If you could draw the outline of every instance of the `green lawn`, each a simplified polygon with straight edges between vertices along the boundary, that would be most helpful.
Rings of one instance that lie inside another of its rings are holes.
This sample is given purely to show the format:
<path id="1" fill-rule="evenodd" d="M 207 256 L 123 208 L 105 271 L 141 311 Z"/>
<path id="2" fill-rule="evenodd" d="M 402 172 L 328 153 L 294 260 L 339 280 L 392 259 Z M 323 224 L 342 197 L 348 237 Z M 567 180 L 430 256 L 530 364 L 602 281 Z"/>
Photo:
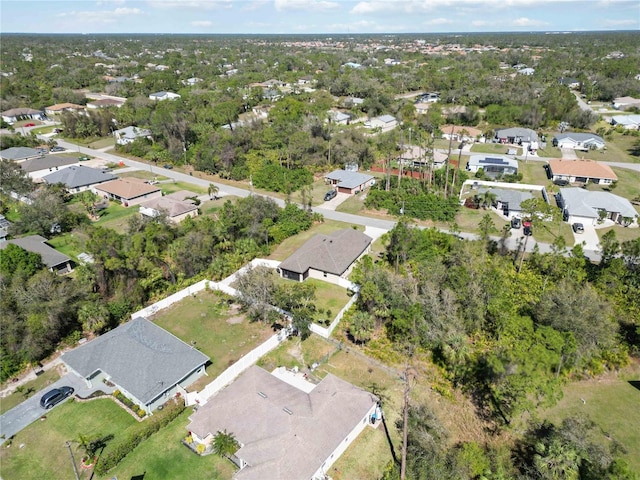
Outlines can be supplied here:
<path id="1" fill-rule="evenodd" d="M 634 364 L 619 373 L 610 373 L 598 378 L 571 383 L 564 388 L 564 395 L 561 401 L 551 409 L 543 413 L 543 417 L 554 422 L 559 422 L 564 418 L 571 416 L 588 417 L 598 425 L 593 433 L 595 440 L 607 446 L 614 440 L 620 443 L 627 452 L 624 456 L 634 471 L 640 472 L 640 407 L 640 384 L 637 389 L 628 382 L 640 380 L 640 365 L 636 359 Z"/>
<path id="2" fill-rule="evenodd" d="M 316 299 L 314 303 L 317 310 L 325 312 L 327 309 L 331 311 L 331 318 L 328 319 L 332 321 L 340 310 L 345 306 L 350 299 L 346 289 L 334 284 L 313 278 L 308 278 L 303 282 L 314 286 Z M 297 282 L 276 276 L 278 284 L 285 285 L 295 285 Z M 327 318 L 325 314 L 321 319 Z"/>
<path id="3" fill-rule="evenodd" d="M 192 412 L 190 407 L 165 428 L 155 434 L 132 452 L 115 468 L 109 472 L 109 478 L 116 477 L 120 479 L 128 480 L 138 475 L 144 475 L 145 480 L 154 480 L 187 478 L 195 480 L 217 480 L 230 479 L 236 469 L 231 462 L 215 455 L 200 457 L 180 443 L 187 433 L 186 428 L 189 422 L 188 417 Z"/>
<path id="4" fill-rule="evenodd" d="M 518 170 L 523 176 L 521 183 L 545 186 L 548 191 L 553 188 L 553 183 L 547 176 L 544 167 L 545 163 L 537 161 L 519 161 Z"/>
<path id="5" fill-rule="evenodd" d="M 100 219 L 93 224 L 115 230 L 119 233 L 123 233 L 128 223 L 128 218 L 139 213 L 139 209 L 137 206 L 125 207 L 117 202 L 111 201 L 108 208 L 99 212 Z"/>
<path id="6" fill-rule="evenodd" d="M 605 139 L 606 145 L 605 149 L 599 151 L 586 153 L 586 158 L 595 160 L 604 161 L 619 162 L 640 163 L 640 157 L 630 155 L 632 145 L 640 139 L 640 137 L 632 134 L 630 132 L 626 135 L 614 132 L 609 138 L 608 134 Z M 600 125 L 610 128 L 610 124 L 602 123 Z"/>
<path id="7" fill-rule="evenodd" d="M 198 194 L 207 194 L 207 189 L 195 185 L 190 183 L 178 182 L 172 182 L 170 183 L 165 183 L 158 185 L 162 190 L 163 194 L 167 194 L 176 192 L 182 190 L 186 190 L 191 191 Z"/>
<path id="8" fill-rule="evenodd" d="M 0 452 L 0 474 L 4 480 L 21 479 L 35 479 L 74 478 L 71 460 L 65 442 L 69 441 L 73 442 L 82 434 L 92 438 L 113 435 L 113 439 L 108 442 L 104 453 L 113 445 L 125 438 L 133 429 L 138 428 L 138 423 L 132 416 L 110 399 L 99 399 L 84 403 L 68 401 L 48 412 L 45 420 L 34 423 L 15 435 L 9 448 L 4 445 Z M 72 443 L 77 462 L 80 458 L 80 454 Z M 82 480 L 86 479 L 90 476 L 85 473 Z"/>
<path id="9" fill-rule="evenodd" d="M 21 392 L 15 391 L 11 394 L 5 397 L 0 397 L 0 415 L 8 411 L 47 386 L 52 384 L 60 378 L 60 375 L 56 369 L 52 369 L 46 371 L 35 379 L 25 383 L 24 388 Z"/>
<path id="10" fill-rule="evenodd" d="M 211 362 L 206 369 L 207 375 L 191 386 L 188 390 L 199 390 L 241 357 L 262 343 L 274 333 L 270 327 L 257 322 L 251 322 L 236 308 L 231 308 L 224 297 L 216 292 L 201 291 L 197 294 L 161 311 L 153 317 L 154 322 L 187 343 L 195 342 L 195 347 L 211 358 Z"/>
<path id="11" fill-rule="evenodd" d="M 604 234 L 612 230 L 615 230 L 616 237 L 619 242 L 623 242 L 627 241 L 634 240 L 640 237 L 640 228 L 627 228 L 620 226 L 616 226 L 612 227 L 608 227 L 595 230 L 601 240 Z M 635 210 L 639 210 L 637 206 Z M 639 213 L 640 216 L 640 210 Z"/>
<path id="12" fill-rule="evenodd" d="M 336 211 L 339 212 L 353 214 L 359 214 L 365 207 L 366 196 L 361 194 L 359 195 L 352 195 L 338 206 L 337 205 Z"/>
<path id="13" fill-rule="evenodd" d="M 148 170 L 137 170 L 125 172 L 120 174 L 116 171 L 114 173 L 118 174 L 119 177 L 123 178 L 127 177 L 131 177 L 145 180 L 154 180 L 161 181 L 166 180 L 169 178 L 158 174 L 158 170 L 157 167 L 154 171 Z"/>
<path id="14" fill-rule="evenodd" d="M 618 181 L 616 186 L 613 190 L 609 190 L 609 187 L 592 184 L 587 185 L 587 190 L 598 191 L 610 191 L 616 195 L 626 198 L 630 200 L 640 196 L 640 172 L 622 168 L 613 167 L 612 169 L 618 177 Z"/>
<path id="15" fill-rule="evenodd" d="M 69 232 L 53 237 L 46 242 L 60 252 L 70 257 L 75 261 L 77 261 L 77 255 L 83 251 L 80 247 L 80 242 L 74 232 Z"/>
<path id="16" fill-rule="evenodd" d="M 485 153 L 502 154 L 506 154 L 510 148 L 515 148 L 510 146 L 497 143 L 474 143 L 471 147 L 471 153 Z M 522 149 L 518 147 L 517 152 L 518 156 L 522 153 Z"/>

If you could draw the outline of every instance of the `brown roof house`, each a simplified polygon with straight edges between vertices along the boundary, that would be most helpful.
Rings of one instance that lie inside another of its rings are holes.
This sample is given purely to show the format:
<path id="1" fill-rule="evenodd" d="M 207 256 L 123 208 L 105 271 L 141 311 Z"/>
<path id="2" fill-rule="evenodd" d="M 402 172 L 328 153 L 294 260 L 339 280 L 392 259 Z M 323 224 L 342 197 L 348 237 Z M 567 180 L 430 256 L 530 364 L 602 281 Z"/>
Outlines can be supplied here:
<path id="1" fill-rule="evenodd" d="M 193 217 L 198 216 L 198 207 L 190 197 L 196 196 L 198 194 L 184 190 L 147 201 L 140 204 L 140 214 L 153 218 L 165 213 L 170 221 L 177 224 L 189 217 Z"/>
<path id="2" fill-rule="evenodd" d="M 118 179 L 103 183 L 92 187 L 93 192 L 105 198 L 121 202 L 124 207 L 141 204 L 143 202 L 162 197 L 161 189 L 156 186 L 145 183 L 143 180 L 135 178 L 118 178 Z"/>
<path id="3" fill-rule="evenodd" d="M 195 443 L 210 445 L 218 432 L 232 433 L 241 446 L 232 459 L 241 468 L 233 477 L 237 480 L 292 479 L 318 480 L 324 479 L 331 466 L 366 427 L 374 424 L 379 412 L 377 397 L 331 374 L 327 375 L 321 382 L 311 389 L 302 389 L 257 366 L 252 366 L 189 417 L 191 421 L 187 428 Z"/>
<path id="4" fill-rule="evenodd" d="M 329 235 L 320 234 L 313 237 L 306 242 L 290 256 L 278 265 L 278 271 L 282 277 L 298 281 L 303 281 L 309 277 L 319 279 L 345 277 L 349 274 L 353 266 L 358 259 L 369 251 L 372 239 L 361 232 L 353 229 L 344 229 L 333 232 Z"/>
<path id="5" fill-rule="evenodd" d="M 617 176 L 609 166 L 603 163 L 591 160 L 575 160 L 553 159 L 548 162 L 551 177 L 553 181 L 562 180 L 566 180 L 570 183 L 579 183 L 610 184 L 618 180 Z"/>
<path id="6" fill-rule="evenodd" d="M 72 112 L 76 113 L 85 110 L 85 107 L 81 105 L 70 103 L 63 103 L 59 104 L 56 104 L 45 108 L 45 113 L 48 115 L 53 115 L 60 114 L 66 112 Z"/>

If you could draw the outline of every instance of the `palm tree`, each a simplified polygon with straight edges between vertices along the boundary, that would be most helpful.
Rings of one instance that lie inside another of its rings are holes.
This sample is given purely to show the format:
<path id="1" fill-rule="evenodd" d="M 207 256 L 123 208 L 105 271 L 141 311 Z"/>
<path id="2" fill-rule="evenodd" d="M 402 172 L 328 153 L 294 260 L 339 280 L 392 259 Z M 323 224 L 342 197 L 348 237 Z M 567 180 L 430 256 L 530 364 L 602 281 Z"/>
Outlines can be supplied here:
<path id="1" fill-rule="evenodd" d="M 240 444 L 234 437 L 233 433 L 227 433 L 225 429 L 223 432 L 218 432 L 213 441 L 213 451 L 218 455 L 222 457 L 228 457 L 232 455 L 240 448 Z"/>
<path id="2" fill-rule="evenodd" d="M 483 198 L 483 206 L 484 208 L 491 207 L 491 206 L 497 198 L 497 195 L 489 190 L 487 190 L 483 195 L 482 200 Z"/>
<path id="3" fill-rule="evenodd" d="M 219 193 L 219 187 L 213 183 L 210 183 L 208 187 L 208 193 L 210 197 L 210 199 L 213 199 L 217 198 L 217 194 Z"/>

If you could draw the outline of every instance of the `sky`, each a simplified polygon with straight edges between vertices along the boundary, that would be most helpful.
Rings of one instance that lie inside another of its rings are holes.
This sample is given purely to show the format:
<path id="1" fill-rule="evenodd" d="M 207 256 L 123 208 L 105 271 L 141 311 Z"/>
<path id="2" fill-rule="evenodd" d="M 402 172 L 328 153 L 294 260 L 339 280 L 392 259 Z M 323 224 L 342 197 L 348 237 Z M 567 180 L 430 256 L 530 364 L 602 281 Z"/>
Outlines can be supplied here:
<path id="1" fill-rule="evenodd" d="M 549 31 L 640 30 L 640 0 L 74 0 L 0 0 L 0 33 L 16 32 L 29 33 L 161 33 L 228 34 L 405 33 Z"/>

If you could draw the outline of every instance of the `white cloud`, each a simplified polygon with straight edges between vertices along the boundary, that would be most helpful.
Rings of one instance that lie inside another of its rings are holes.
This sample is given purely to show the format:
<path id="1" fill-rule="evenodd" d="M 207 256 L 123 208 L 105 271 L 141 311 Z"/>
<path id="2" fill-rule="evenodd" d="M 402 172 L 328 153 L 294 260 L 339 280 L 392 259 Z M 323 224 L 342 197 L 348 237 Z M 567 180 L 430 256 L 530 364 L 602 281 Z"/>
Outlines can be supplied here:
<path id="1" fill-rule="evenodd" d="M 446 18 L 434 18 L 423 22 L 423 25 L 428 26 L 430 26 L 451 24 L 455 23 L 451 20 Z"/>
<path id="2" fill-rule="evenodd" d="M 476 9 L 480 10 L 491 9 L 517 8 L 530 6 L 534 6 L 538 7 L 545 4 L 572 3 L 584 3 L 584 0 L 427 0 L 399 0 L 395 1 L 385 0 L 362 0 L 352 8 L 351 13 L 360 14 L 368 14 L 391 11 L 409 13 L 416 13 L 437 10 L 435 9 L 446 8 L 453 10 L 468 9 Z"/>
<path id="3" fill-rule="evenodd" d="M 98 24 L 104 24 L 115 23 L 118 17 L 123 17 L 142 14 L 142 10 L 138 8 L 121 7 L 111 10 L 81 11 L 62 12 L 56 15 L 58 17 L 70 20 L 74 22 L 80 22 Z"/>
<path id="4" fill-rule="evenodd" d="M 256 10 L 270 3 L 270 0 L 253 0 L 251 1 L 247 1 L 242 3 L 243 6 L 242 6 L 241 10 L 246 11 L 251 11 Z"/>
<path id="5" fill-rule="evenodd" d="M 204 20 L 205 21 L 195 21 L 191 22 L 191 24 L 192 26 L 201 28 L 204 27 L 208 27 L 212 26 L 212 23 L 213 22 Z"/>
<path id="6" fill-rule="evenodd" d="M 163 9 L 191 9 L 208 10 L 226 8 L 231 8 L 234 0 L 148 0 L 148 3 L 151 7 Z"/>
<path id="7" fill-rule="evenodd" d="M 297 10 L 308 11 L 325 11 L 337 9 L 340 5 L 336 2 L 321 0 L 274 0 L 274 6 L 277 11 Z"/>
<path id="8" fill-rule="evenodd" d="M 117 5 L 121 5 L 125 4 L 126 0 L 98 0 L 96 3 L 97 6 L 102 6 Z"/>
<path id="9" fill-rule="evenodd" d="M 548 23 L 542 21 L 531 19 L 525 17 L 521 17 L 512 21 L 512 24 L 517 27 L 537 27 L 541 26 L 548 25 Z"/>

